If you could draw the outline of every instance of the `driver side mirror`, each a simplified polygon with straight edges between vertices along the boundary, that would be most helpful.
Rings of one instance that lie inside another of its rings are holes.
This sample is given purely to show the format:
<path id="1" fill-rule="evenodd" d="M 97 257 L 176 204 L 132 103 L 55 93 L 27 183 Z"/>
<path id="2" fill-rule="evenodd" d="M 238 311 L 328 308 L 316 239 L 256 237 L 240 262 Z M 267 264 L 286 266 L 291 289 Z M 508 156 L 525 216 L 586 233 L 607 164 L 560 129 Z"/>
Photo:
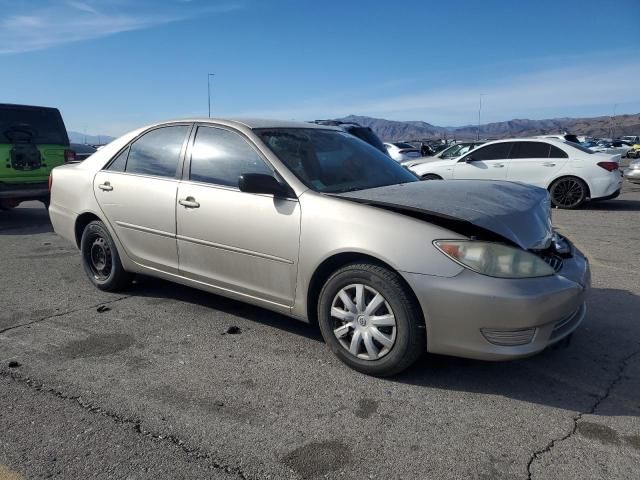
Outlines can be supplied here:
<path id="1" fill-rule="evenodd" d="M 460 162 L 469 163 L 473 162 L 474 160 L 471 155 L 468 155 L 464 157 L 460 160 Z"/>
<path id="2" fill-rule="evenodd" d="M 273 176 L 264 174 L 247 173 L 240 176 L 238 182 L 238 186 L 239 190 L 246 193 L 265 194 L 271 194 L 275 196 L 285 197 L 290 195 L 288 189 L 276 180 Z"/>

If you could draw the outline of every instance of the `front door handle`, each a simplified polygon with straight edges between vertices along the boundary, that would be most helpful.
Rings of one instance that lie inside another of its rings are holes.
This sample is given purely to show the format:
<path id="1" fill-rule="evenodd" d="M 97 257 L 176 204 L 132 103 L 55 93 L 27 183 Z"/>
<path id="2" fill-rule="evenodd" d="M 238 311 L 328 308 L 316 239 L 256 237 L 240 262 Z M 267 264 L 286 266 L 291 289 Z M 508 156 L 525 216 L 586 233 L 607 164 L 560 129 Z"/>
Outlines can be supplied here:
<path id="1" fill-rule="evenodd" d="M 503 168 L 504 166 L 504 164 L 494 164 L 493 167 L 496 168 Z"/>
<path id="2" fill-rule="evenodd" d="M 551 162 L 550 162 L 543 163 L 543 166 L 548 167 L 553 167 L 557 164 L 552 162 Z"/>
<path id="3" fill-rule="evenodd" d="M 99 184 L 98 187 L 99 188 L 104 191 L 112 191 L 113 189 L 113 188 L 108 181 L 106 181 L 102 184 Z"/>
<path id="4" fill-rule="evenodd" d="M 200 205 L 193 197 L 189 196 L 184 199 L 181 199 L 177 202 L 181 205 L 187 208 L 198 208 L 201 206 Z"/>

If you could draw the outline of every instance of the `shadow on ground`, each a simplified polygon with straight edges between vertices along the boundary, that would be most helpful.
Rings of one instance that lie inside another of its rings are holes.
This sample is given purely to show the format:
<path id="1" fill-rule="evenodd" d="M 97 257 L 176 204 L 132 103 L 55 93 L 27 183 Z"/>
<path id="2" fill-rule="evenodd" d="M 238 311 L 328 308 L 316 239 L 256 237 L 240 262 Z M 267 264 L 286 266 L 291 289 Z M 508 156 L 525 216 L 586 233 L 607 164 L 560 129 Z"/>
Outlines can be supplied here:
<path id="1" fill-rule="evenodd" d="M 405 373 L 389 379 L 373 380 L 433 388 L 495 395 L 552 406 L 572 411 L 585 411 L 607 393 L 611 384 L 621 379 L 624 364 L 623 359 L 640 350 L 640 325 L 632 320 L 640 308 L 640 297 L 628 291 L 611 289 L 593 289 L 588 303 L 589 309 L 586 320 L 574 335 L 569 345 L 552 347 L 537 355 L 526 359 L 504 362 L 488 362 L 427 354 Z M 318 328 L 258 307 L 161 280 L 143 277 L 133 290 L 132 295 L 154 298 L 168 298 L 221 311 L 301 336 L 305 339 L 319 342 L 323 341 Z M 640 416 L 640 403 L 636 399 L 628 398 L 629 409 L 618 411 L 617 415 Z M 346 375 L 355 372 L 339 372 Z M 332 355 L 327 348 L 327 355 Z"/>
<path id="2" fill-rule="evenodd" d="M 9 210 L 0 210 L 0 235 L 24 235 L 46 233 L 53 231 L 47 210 L 41 202 L 28 202 L 22 206 Z"/>

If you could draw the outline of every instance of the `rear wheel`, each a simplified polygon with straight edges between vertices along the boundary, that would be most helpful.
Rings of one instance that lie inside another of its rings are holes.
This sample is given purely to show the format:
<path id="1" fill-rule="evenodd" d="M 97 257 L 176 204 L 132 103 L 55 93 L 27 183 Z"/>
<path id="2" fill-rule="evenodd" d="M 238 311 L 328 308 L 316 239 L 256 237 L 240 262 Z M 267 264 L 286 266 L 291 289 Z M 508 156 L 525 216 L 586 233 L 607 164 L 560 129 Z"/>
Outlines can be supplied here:
<path id="1" fill-rule="evenodd" d="M 427 175 L 420 176 L 421 180 L 442 180 L 442 177 L 439 176 L 435 174 L 425 174 Z"/>
<path id="2" fill-rule="evenodd" d="M 121 263 L 115 244 L 106 227 L 101 221 L 92 221 L 84 229 L 81 240 L 81 248 L 83 268 L 92 283 L 98 288 L 105 291 L 117 291 L 122 290 L 129 286 L 132 277 L 130 273 L 125 271 Z"/>
<path id="3" fill-rule="evenodd" d="M 587 199 L 587 187 L 584 181 L 576 177 L 564 177 L 554 181 L 549 189 L 551 202 L 554 207 L 565 209 L 573 209 L 579 207 Z"/>
<path id="4" fill-rule="evenodd" d="M 384 267 L 368 263 L 347 265 L 335 272 L 325 284 L 320 294 L 318 306 L 318 318 L 323 338 L 339 359 L 352 368 L 370 375 L 387 376 L 399 373 L 415 362 L 426 349 L 426 335 L 421 311 L 411 293 L 398 274 Z"/>

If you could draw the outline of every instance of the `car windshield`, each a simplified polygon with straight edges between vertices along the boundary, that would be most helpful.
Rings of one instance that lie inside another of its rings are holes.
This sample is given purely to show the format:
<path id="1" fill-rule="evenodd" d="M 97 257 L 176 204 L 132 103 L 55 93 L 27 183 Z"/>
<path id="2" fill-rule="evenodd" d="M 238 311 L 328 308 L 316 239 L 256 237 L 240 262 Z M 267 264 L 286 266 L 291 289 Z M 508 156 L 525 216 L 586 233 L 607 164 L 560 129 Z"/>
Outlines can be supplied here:
<path id="1" fill-rule="evenodd" d="M 295 128 L 275 128 L 271 129 L 254 129 L 256 133 L 280 160 L 308 187 L 316 191 L 326 193 L 339 193 L 410 182 L 419 181 L 417 177 L 386 155 L 367 143 L 345 132 L 334 130 Z"/>
<path id="2" fill-rule="evenodd" d="M 465 153 L 469 150 L 470 145 L 466 144 L 457 144 L 449 147 L 442 151 L 440 155 L 441 158 L 450 158 L 459 156 Z"/>

